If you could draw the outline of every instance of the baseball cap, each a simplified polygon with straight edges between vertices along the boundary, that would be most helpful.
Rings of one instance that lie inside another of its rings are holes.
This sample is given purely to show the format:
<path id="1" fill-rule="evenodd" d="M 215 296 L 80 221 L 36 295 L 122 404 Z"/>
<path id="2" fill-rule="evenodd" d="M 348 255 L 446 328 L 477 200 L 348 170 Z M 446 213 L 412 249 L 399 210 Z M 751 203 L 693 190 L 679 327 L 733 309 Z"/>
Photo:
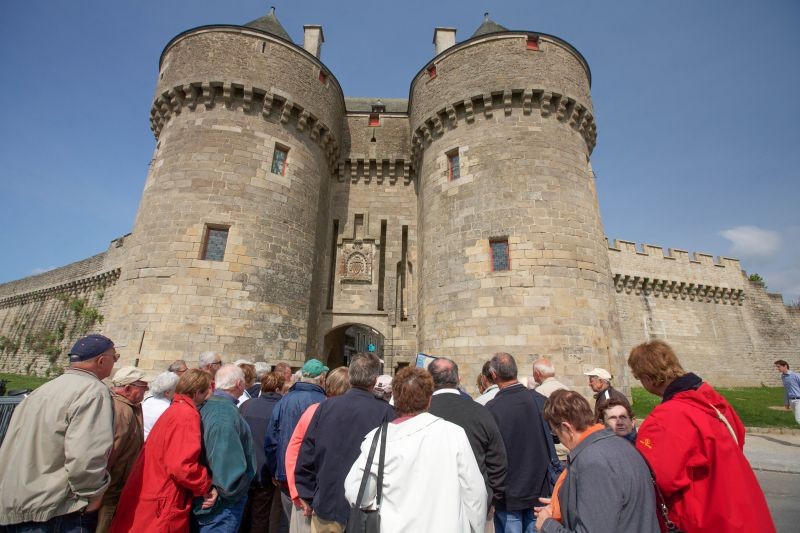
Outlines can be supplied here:
<path id="1" fill-rule="evenodd" d="M 137 381 L 142 381 L 146 383 L 150 381 L 149 379 L 145 378 L 145 373 L 139 368 L 130 366 L 126 366 L 119 369 L 114 375 L 111 381 L 114 386 L 122 387 L 133 383 Z"/>
<path id="2" fill-rule="evenodd" d="M 374 388 L 381 391 L 392 391 L 392 383 L 393 379 L 392 376 L 386 375 L 380 375 L 377 379 Z"/>
<path id="3" fill-rule="evenodd" d="M 98 356 L 115 346 L 113 341 L 107 337 L 99 334 L 90 334 L 79 339 L 73 346 L 69 353 L 70 362 L 78 362 L 87 360 Z"/>
<path id="4" fill-rule="evenodd" d="M 310 359 L 303 365 L 302 370 L 302 375 L 305 377 L 316 377 L 326 372 L 330 369 L 317 359 Z"/>
<path id="5" fill-rule="evenodd" d="M 585 372 L 584 371 L 584 375 L 591 376 L 595 376 L 601 379 L 609 380 L 613 379 L 612 378 L 611 374 L 606 370 L 602 368 L 597 367 Z"/>

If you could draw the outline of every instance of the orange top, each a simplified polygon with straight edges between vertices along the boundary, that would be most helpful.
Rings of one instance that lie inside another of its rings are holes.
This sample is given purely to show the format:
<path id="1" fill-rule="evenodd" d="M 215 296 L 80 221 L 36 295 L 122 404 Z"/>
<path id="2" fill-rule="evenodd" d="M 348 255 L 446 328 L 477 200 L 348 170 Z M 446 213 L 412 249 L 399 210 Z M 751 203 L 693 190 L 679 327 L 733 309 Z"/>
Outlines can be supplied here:
<path id="1" fill-rule="evenodd" d="M 552 508 L 551 515 L 552 518 L 560 522 L 562 521 L 562 517 L 558 495 L 559 491 L 565 480 L 567 475 L 568 469 L 565 468 L 560 475 L 554 486 L 551 503 Z M 588 436 L 595 432 L 605 429 L 604 425 L 598 423 L 588 428 L 581 434 L 576 443 L 576 445 L 586 438 Z"/>

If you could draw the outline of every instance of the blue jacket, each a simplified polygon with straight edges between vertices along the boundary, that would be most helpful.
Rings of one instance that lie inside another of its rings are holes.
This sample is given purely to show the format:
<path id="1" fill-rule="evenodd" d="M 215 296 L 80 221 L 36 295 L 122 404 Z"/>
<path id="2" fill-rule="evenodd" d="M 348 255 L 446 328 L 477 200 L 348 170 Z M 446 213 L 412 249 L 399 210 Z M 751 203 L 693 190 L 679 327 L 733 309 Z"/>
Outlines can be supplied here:
<path id="1" fill-rule="evenodd" d="M 344 482 L 351 467 L 359 456 L 364 436 L 385 421 L 395 420 L 394 408 L 386 402 L 375 398 L 372 393 L 361 389 L 351 388 L 343 395 L 328 399 L 319 406 L 310 423 L 301 447 L 295 471 L 295 483 L 299 497 L 310 503 L 315 513 L 324 519 L 346 524 L 350 507 L 344 495 Z"/>
<path id="2" fill-rule="evenodd" d="M 266 466 L 272 476 L 281 482 L 286 482 L 285 463 L 285 454 L 293 431 L 302 414 L 311 405 L 325 400 L 324 390 L 319 385 L 302 382 L 298 382 L 293 385 L 285 396 L 275 405 L 268 425 L 264 443 L 264 448 L 266 459 Z"/>
<path id="3" fill-rule="evenodd" d="M 218 488 L 219 496 L 216 505 L 207 511 L 195 506 L 195 514 L 208 514 L 218 512 L 221 507 L 235 505 L 247 496 L 251 481 L 255 474 L 255 457 L 250 429 L 236 407 L 236 399 L 222 391 L 216 391 L 200 408 L 203 430 L 203 444 L 209 468 L 212 474 L 213 485 Z"/>

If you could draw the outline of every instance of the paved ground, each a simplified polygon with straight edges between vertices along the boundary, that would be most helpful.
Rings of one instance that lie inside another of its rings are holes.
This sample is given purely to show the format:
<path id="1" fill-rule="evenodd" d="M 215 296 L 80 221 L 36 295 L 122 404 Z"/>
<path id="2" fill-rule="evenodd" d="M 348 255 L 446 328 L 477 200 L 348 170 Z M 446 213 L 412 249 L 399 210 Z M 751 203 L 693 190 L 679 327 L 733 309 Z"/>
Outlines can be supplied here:
<path id="1" fill-rule="evenodd" d="M 745 453 L 754 469 L 766 497 L 779 533 L 793 533 L 800 530 L 800 506 L 797 502 L 800 497 L 800 435 L 772 434 L 760 434 L 748 433 L 745 443 Z"/>

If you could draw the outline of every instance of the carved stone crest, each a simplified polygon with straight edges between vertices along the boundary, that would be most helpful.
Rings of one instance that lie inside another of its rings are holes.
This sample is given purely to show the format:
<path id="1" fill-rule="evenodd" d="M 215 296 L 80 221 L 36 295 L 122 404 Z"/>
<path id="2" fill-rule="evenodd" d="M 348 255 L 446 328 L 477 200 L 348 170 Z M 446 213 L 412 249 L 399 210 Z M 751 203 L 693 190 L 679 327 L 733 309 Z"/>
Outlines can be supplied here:
<path id="1" fill-rule="evenodd" d="M 342 282 L 372 282 L 372 269 L 374 250 L 374 244 L 361 241 L 353 241 L 342 244 L 339 274 Z"/>

